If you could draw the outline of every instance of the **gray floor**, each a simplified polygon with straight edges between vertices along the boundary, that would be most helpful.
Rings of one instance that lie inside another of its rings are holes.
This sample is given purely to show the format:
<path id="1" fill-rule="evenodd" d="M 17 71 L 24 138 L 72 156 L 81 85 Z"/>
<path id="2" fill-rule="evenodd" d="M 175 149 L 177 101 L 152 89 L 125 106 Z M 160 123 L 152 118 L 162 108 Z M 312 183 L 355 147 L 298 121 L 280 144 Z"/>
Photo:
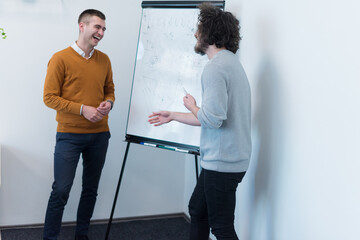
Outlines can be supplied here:
<path id="1" fill-rule="evenodd" d="M 111 225 L 111 229 L 108 240 L 187 240 L 189 236 L 189 223 L 185 217 L 178 216 L 180 217 L 174 217 L 157 219 L 139 220 L 134 220 L 126 222 L 115 222 Z M 35 228 L 5 229 L 1 230 L 1 235 L 0 240 L 42 240 L 42 228 L 40 227 Z M 100 240 L 105 239 L 107 224 L 91 224 L 89 231 L 89 236 L 90 240 Z M 73 240 L 74 238 L 75 226 L 67 226 L 62 228 L 58 240 Z"/>

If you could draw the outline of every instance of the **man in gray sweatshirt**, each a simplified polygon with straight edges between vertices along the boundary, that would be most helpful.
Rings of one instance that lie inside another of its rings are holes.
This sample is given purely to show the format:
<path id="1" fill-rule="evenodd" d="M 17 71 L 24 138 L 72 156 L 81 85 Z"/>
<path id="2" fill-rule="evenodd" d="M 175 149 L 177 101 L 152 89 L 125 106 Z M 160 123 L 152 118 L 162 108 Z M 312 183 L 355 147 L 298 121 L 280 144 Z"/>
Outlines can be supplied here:
<path id="1" fill-rule="evenodd" d="M 251 103 L 250 88 L 247 77 L 241 64 L 236 54 L 240 43 L 239 22 L 232 14 L 207 3 L 200 5 L 198 28 L 196 33 L 197 43 L 195 47 L 195 52 L 203 55 L 207 54 L 209 61 L 203 71 L 201 79 L 202 89 L 202 106 L 198 107 L 194 98 L 189 93 L 183 98 L 184 105 L 191 112 L 185 113 L 164 111 L 156 112 L 149 116 L 149 122 L 157 126 L 167 123 L 173 120 L 190 125 L 201 126 L 200 155 L 202 170 L 189 203 L 189 211 L 191 218 L 190 240 L 208 240 L 210 229 L 217 239 L 238 239 L 234 227 L 234 215 L 236 199 L 236 190 L 238 185 L 242 180 L 248 168 L 251 154 L 251 138 L 250 134 L 251 122 Z"/>

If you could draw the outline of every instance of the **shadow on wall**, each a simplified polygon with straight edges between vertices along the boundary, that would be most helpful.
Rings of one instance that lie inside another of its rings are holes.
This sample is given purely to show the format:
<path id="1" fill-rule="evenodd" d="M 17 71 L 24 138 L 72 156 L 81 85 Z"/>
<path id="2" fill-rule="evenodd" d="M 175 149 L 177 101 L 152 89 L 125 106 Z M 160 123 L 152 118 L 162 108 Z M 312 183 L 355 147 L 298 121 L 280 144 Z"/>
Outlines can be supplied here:
<path id="1" fill-rule="evenodd" d="M 261 239 L 270 240 L 276 240 L 275 232 L 277 219 L 276 215 L 278 211 L 277 206 L 279 188 L 278 183 L 281 174 L 282 164 L 283 128 L 283 117 L 281 93 L 279 74 L 272 58 L 270 54 L 265 54 L 260 64 L 259 74 L 254 91 L 256 97 L 257 95 L 253 124 L 254 134 L 253 138 L 254 144 L 254 148 L 252 160 L 253 169 L 253 174 L 249 180 L 252 187 L 250 198 L 250 223 L 251 229 L 248 236 L 249 240 L 257 240 Z"/>

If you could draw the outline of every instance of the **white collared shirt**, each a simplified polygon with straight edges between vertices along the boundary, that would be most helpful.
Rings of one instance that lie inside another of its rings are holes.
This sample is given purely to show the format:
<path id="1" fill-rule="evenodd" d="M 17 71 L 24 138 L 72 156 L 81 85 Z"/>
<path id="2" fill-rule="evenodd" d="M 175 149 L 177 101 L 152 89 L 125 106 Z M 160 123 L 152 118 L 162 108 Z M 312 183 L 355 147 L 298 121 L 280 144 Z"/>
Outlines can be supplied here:
<path id="1" fill-rule="evenodd" d="M 91 58 L 94 52 L 94 48 L 91 52 L 90 51 L 89 58 L 86 58 L 85 56 L 85 52 L 76 44 L 76 40 L 72 45 L 71 47 L 75 50 L 78 54 L 87 59 Z"/>

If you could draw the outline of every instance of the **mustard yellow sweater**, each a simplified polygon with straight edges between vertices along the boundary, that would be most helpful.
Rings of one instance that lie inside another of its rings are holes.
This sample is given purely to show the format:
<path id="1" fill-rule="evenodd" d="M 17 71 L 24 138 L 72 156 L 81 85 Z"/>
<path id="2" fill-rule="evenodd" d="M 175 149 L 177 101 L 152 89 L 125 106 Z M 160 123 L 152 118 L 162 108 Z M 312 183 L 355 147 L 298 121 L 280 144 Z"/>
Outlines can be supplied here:
<path id="1" fill-rule="evenodd" d="M 57 111 L 56 119 L 58 123 L 57 131 L 71 133 L 95 133 L 109 131 L 108 122 L 108 116 L 105 116 L 101 121 L 94 123 L 90 122 L 80 114 L 80 109 L 82 104 L 95 107 L 98 107 L 102 101 L 110 100 L 114 102 L 114 85 L 111 64 L 108 56 L 100 51 L 95 50 L 91 58 L 87 60 L 81 56 L 72 48 L 69 47 L 54 54 L 48 64 L 47 73 L 44 86 L 44 103 L 49 107 Z"/>

